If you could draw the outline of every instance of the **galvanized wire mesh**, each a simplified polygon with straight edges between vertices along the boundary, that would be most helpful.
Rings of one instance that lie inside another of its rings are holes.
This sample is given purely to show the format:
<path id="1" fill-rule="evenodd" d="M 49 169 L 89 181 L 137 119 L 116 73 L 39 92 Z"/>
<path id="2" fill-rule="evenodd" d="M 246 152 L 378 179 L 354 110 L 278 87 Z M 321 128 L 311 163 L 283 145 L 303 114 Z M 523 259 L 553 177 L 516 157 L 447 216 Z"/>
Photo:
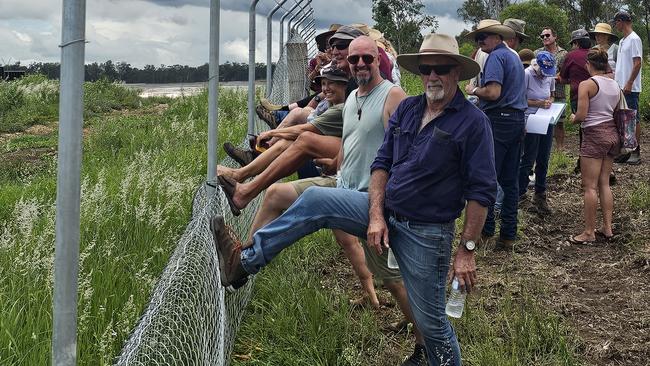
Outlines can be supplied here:
<path id="1" fill-rule="evenodd" d="M 241 239 L 245 239 L 260 201 L 259 197 L 248 205 L 239 218 L 232 217 L 227 200 L 218 186 L 210 196 L 211 189 L 206 184 L 198 188 L 193 202 L 192 217 L 173 254 L 159 279 L 147 308 L 126 343 L 117 361 L 116 365 L 209 365 L 228 366 L 237 330 L 251 295 L 253 277 L 248 284 L 234 293 L 229 293 L 221 286 L 215 244 L 209 229 L 210 218 L 218 213 L 226 217 L 226 223 L 232 227 Z M 304 97 L 307 91 L 308 81 L 306 76 L 307 48 L 300 36 L 294 36 L 288 42 L 274 73 L 271 101 L 283 104 Z M 257 119 L 255 124 L 258 132 L 268 128 L 264 122 Z M 227 157 L 221 164 L 233 166 L 234 162 Z"/>

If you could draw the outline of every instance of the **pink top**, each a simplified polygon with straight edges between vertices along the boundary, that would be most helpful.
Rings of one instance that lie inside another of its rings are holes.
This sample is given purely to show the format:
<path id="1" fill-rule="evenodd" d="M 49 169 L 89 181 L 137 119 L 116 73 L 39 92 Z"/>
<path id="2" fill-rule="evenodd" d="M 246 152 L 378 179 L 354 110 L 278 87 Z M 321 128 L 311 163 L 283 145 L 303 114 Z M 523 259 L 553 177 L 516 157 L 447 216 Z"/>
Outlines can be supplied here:
<path id="1" fill-rule="evenodd" d="M 581 125 L 582 128 L 594 126 L 603 123 L 613 121 L 613 113 L 619 102 L 620 98 L 620 89 L 615 80 L 599 75 L 597 75 L 590 78 L 598 84 L 598 93 L 590 99 L 588 112 L 584 120 Z"/>

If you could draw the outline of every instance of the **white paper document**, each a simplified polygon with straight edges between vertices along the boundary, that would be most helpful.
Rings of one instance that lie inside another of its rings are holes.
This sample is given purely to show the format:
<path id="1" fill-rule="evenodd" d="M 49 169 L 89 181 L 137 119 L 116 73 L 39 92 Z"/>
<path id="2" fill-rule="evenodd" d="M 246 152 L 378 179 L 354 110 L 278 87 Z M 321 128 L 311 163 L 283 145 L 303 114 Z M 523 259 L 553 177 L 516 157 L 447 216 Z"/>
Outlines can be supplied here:
<path id="1" fill-rule="evenodd" d="M 540 134 L 545 135 L 547 134 L 549 124 L 551 124 L 553 117 L 551 116 L 546 116 L 534 114 L 528 116 L 526 127 L 526 133 Z"/>
<path id="2" fill-rule="evenodd" d="M 555 103 L 555 102 L 551 104 L 550 108 L 546 109 L 542 108 L 538 108 L 537 112 L 533 115 L 542 116 L 548 116 L 552 117 L 550 124 L 555 125 L 558 121 L 564 114 L 564 112 L 566 105 L 565 103 Z"/>

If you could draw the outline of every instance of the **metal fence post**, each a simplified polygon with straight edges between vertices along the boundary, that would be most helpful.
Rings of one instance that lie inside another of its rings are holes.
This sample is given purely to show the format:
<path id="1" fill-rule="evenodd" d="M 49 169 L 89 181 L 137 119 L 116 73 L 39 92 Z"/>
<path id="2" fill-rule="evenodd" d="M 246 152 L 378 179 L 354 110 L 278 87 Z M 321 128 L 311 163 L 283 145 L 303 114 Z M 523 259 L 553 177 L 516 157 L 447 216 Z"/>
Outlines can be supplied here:
<path id="1" fill-rule="evenodd" d="M 303 14 L 304 11 L 311 2 L 313 0 L 307 0 L 307 3 L 302 6 L 301 6 L 300 10 L 289 19 L 288 24 L 288 28 L 287 32 L 288 38 L 289 40 L 292 36 L 292 21 L 298 17 L 299 15 Z M 302 3 L 302 0 L 299 2 Z"/>
<path id="2" fill-rule="evenodd" d="M 208 158 L 207 175 L 206 179 L 209 181 L 214 179 L 216 175 L 218 134 L 218 124 L 219 72 L 219 56 L 220 24 L 220 0 L 210 0 L 210 24 L 209 47 L 209 73 L 208 86 L 209 98 L 208 121 Z M 213 195 L 214 188 L 208 185 L 208 196 Z"/>
<path id="3" fill-rule="evenodd" d="M 59 366 L 75 365 L 77 358 L 77 303 L 80 232 L 80 180 L 82 157 L 83 94 L 85 44 L 85 28 L 86 0 L 63 0 L 60 87 L 58 157 L 56 212 L 53 314 L 52 354 L 52 365 Z"/>
<path id="4" fill-rule="evenodd" d="M 252 0 L 249 12 L 249 57 L 248 90 L 248 133 L 250 134 L 254 133 L 254 107 L 255 85 L 255 50 L 256 30 L 256 26 L 255 22 L 256 18 L 255 9 L 259 0 Z"/>
<path id="5" fill-rule="evenodd" d="M 271 94 L 272 84 L 272 35 L 272 17 L 281 7 L 288 0 L 283 0 L 277 4 L 267 16 L 267 43 L 266 82 L 266 94 L 268 98 Z"/>
<path id="6" fill-rule="evenodd" d="M 282 16 L 280 22 L 280 35 L 279 44 L 280 50 L 282 50 L 284 46 L 284 21 L 299 5 L 303 0 L 298 0 L 289 10 L 289 11 Z M 291 35 L 287 34 L 287 39 L 289 39 Z"/>

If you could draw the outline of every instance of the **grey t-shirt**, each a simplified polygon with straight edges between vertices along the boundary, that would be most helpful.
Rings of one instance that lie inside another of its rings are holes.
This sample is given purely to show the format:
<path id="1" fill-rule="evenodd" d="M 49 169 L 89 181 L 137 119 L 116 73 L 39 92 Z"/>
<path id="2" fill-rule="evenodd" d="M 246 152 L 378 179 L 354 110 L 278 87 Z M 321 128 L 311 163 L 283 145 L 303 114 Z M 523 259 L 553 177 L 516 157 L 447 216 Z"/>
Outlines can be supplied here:
<path id="1" fill-rule="evenodd" d="M 320 115 L 316 117 L 313 121 L 309 122 L 320 131 L 322 135 L 328 136 L 341 137 L 343 130 L 343 115 L 342 117 L 344 103 L 340 103 L 330 107 L 324 112 Z"/>

